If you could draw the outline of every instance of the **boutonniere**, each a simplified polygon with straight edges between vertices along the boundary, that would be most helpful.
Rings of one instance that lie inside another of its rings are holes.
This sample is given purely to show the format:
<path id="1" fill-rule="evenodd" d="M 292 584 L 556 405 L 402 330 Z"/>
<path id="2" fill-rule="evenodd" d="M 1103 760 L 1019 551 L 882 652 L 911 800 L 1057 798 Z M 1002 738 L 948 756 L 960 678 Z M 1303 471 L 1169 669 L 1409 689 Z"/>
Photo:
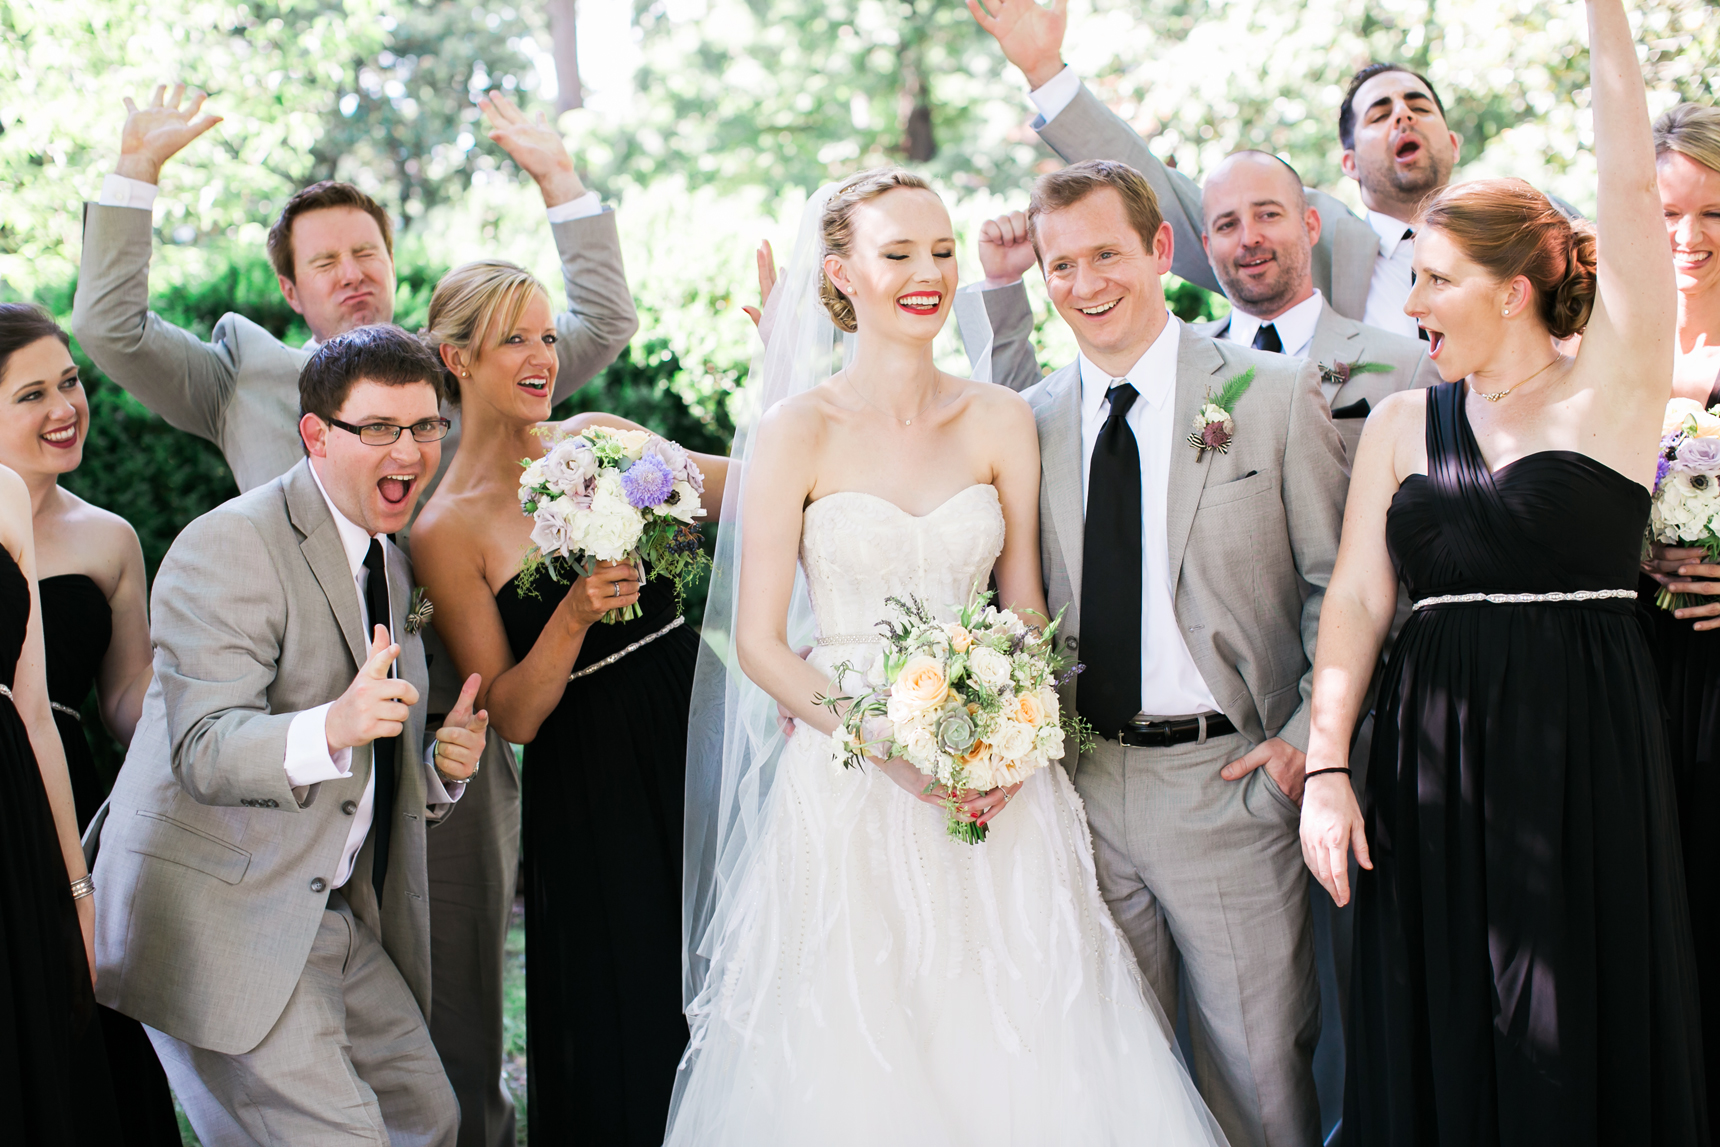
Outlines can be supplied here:
<path id="1" fill-rule="evenodd" d="M 434 611 L 434 604 L 427 598 L 425 588 L 420 586 L 413 589 L 404 621 L 406 635 L 417 635 L 430 620 Z"/>
<path id="2" fill-rule="evenodd" d="M 1188 444 L 1197 451 L 1197 463 L 1204 459 L 1204 455 L 1209 449 L 1226 454 L 1236 429 L 1233 413 L 1235 404 L 1251 385 L 1256 371 L 1252 366 L 1227 380 L 1216 395 L 1209 391 L 1194 421 L 1194 432 L 1187 437 Z"/>
<path id="3" fill-rule="evenodd" d="M 1356 375 L 1392 372 L 1395 368 L 1389 364 L 1374 362 L 1365 362 L 1360 360 L 1350 363 L 1336 362 L 1329 366 L 1320 364 L 1321 383 L 1341 387 Z"/>

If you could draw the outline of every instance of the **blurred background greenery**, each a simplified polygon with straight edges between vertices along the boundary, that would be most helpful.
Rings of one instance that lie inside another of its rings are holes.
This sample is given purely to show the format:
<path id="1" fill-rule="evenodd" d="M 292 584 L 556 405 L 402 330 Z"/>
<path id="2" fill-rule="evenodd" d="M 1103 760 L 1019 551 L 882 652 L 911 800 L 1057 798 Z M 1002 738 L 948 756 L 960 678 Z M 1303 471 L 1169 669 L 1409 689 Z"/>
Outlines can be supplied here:
<path id="1" fill-rule="evenodd" d="M 956 0 L 155 0 L 0 0 L 0 298 L 37 300 L 68 318 L 80 250 L 81 202 L 95 198 L 116 157 L 123 98 L 177 79 L 204 88 L 224 122 L 167 167 L 157 208 L 152 304 L 166 319 L 206 336 L 224 311 L 239 311 L 291 342 L 309 335 L 281 298 L 263 254 L 263 234 L 287 195 L 312 179 L 343 177 L 379 197 L 398 221 L 399 323 L 419 326 L 434 282 L 448 267 L 477 256 L 512 257 L 557 282 L 556 259 L 536 189 L 484 135 L 472 95 L 497 88 L 556 118 L 588 182 L 616 207 L 642 328 L 626 354 L 566 406 L 621 412 L 695 448 L 723 452 L 733 429 L 726 401 L 744 379 L 754 339 L 740 306 L 756 299 L 752 252 L 761 237 L 786 245 L 806 194 L 826 179 L 889 160 L 919 168 L 943 191 L 957 226 L 964 279 L 978 277 L 971 238 L 985 217 L 1024 206 L 1030 179 L 1058 162 L 1032 133 L 1024 83 Z M 1360 203 L 1339 169 L 1336 112 L 1349 73 L 1373 59 L 1402 61 L 1431 75 L 1464 142 L 1459 176 L 1518 174 L 1590 211 L 1593 197 L 1582 0 L 1071 0 L 1065 59 L 1170 162 L 1196 173 L 1242 145 L 1279 153 L 1315 185 Z M 66 485 L 133 521 L 152 573 L 179 528 L 235 491 L 217 450 L 166 425 L 80 359 L 91 392 L 92 426 L 83 467 Z M 1655 112 L 1683 99 L 1712 103 L 1720 83 L 1720 10 L 1712 0 L 1642 0 L 1631 8 Z M 1042 363 L 1064 362 L 1074 350 L 1031 273 Z M 1224 303 L 1187 284 L 1173 284 L 1173 304 L 1186 318 L 1221 313 Z M 937 349 L 943 366 L 966 372 L 953 323 Z"/>

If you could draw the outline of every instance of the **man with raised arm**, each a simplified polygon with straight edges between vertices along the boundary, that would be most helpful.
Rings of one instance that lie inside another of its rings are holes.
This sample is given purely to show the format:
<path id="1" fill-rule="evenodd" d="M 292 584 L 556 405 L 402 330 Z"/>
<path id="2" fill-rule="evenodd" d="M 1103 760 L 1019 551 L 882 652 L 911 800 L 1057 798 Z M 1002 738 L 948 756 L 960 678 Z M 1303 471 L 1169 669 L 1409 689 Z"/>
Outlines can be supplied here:
<path id="1" fill-rule="evenodd" d="M 1324 223 L 1312 259 L 1313 282 L 1340 315 L 1395 333 L 1415 337 L 1418 326 L 1401 311 L 1410 290 L 1410 242 L 1422 198 L 1449 183 L 1462 139 L 1448 128 L 1437 92 L 1424 76 L 1391 63 L 1375 63 L 1355 73 L 1340 109 L 1338 125 L 1344 172 L 1358 183 L 1367 218 L 1359 219 L 1334 197 L 1311 188 L 1303 192 Z M 1201 253 L 1201 191 L 1192 178 L 1159 162 L 1136 131 L 1109 110 L 1061 60 L 1068 0 L 1054 0 L 1048 8 L 1032 0 L 966 0 L 975 20 L 998 41 L 1007 59 L 1021 70 L 1032 88 L 1030 96 L 1040 113 L 1033 125 L 1042 139 L 1068 163 L 1100 158 L 1124 161 L 1142 172 L 1156 190 L 1176 238 L 1175 274 L 1210 291 L 1223 289 Z M 1007 291 L 1000 298 L 981 297 L 1000 330 L 1014 320 L 1015 296 Z"/>
<path id="2" fill-rule="evenodd" d="M 324 180 L 292 195 L 269 234 L 267 248 L 284 297 L 311 330 L 312 344 L 290 347 L 242 314 L 223 315 L 208 342 L 163 320 L 147 308 L 153 205 L 164 163 L 220 120 L 203 112 L 203 92 L 158 88 L 147 107 L 128 105 L 117 166 L 104 182 L 99 202 L 86 205 L 84 245 L 72 329 L 89 356 L 106 374 L 173 425 L 219 445 L 242 492 L 270 482 L 304 457 L 299 438 L 299 373 L 316 347 L 357 326 L 392 321 L 395 289 L 392 224 L 376 200 L 347 184 Z M 502 1083 L 502 964 L 519 851 L 519 779 L 512 752 L 491 733 L 480 770 L 455 817 L 430 838 L 429 861 L 435 1007 L 431 1032 L 463 1110 L 460 1147 L 493 1147 L 515 1141 L 513 1104 Z M 534 122 L 500 93 L 481 99 L 495 141 L 539 184 L 563 268 L 569 308 L 556 317 L 559 362 L 555 398 L 571 394 L 614 360 L 638 329 L 613 214 L 579 180 L 559 133 L 539 116 Z M 426 627 L 431 722 L 452 709 L 459 686 L 451 661 Z M 426 491 L 431 490 L 458 444 L 459 410 L 445 404 L 441 413 L 453 423 Z"/>

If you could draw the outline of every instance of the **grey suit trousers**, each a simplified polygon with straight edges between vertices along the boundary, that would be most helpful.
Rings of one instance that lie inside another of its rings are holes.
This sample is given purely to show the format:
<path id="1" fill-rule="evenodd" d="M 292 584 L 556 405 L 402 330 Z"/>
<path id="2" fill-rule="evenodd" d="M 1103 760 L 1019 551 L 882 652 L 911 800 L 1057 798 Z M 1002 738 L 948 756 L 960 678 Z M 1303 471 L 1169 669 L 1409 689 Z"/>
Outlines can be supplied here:
<path id="1" fill-rule="evenodd" d="M 1091 823 L 1099 886 L 1168 1017 L 1177 1015 L 1179 964 L 1186 975 L 1196 1084 L 1233 1147 L 1310 1147 L 1319 1141 L 1319 1115 L 1311 1060 L 1321 1027 L 1307 880 L 1298 842 L 1299 810 L 1261 768 L 1236 783 L 1222 779 L 1219 770 L 1251 748 L 1245 737 L 1235 734 L 1169 748 L 1133 748 L 1103 739 L 1081 757 L 1073 778 Z"/>
<path id="2" fill-rule="evenodd" d="M 331 893 L 306 964 L 283 1013 L 260 1044 L 245 1054 L 230 1055 L 195 1047 L 155 1029 L 146 1030 L 200 1141 L 208 1147 L 453 1147 L 460 1113 L 415 999 L 373 932 L 355 917 L 339 892 Z"/>

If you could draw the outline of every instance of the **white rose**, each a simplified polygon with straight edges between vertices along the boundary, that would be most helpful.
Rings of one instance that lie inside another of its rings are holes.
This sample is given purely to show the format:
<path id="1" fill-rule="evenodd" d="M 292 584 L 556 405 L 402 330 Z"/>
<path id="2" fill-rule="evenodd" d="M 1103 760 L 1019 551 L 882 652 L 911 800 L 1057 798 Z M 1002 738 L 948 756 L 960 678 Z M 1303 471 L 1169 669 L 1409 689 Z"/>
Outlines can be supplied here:
<path id="1" fill-rule="evenodd" d="M 569 551 L 569 531 L 564 517 L 556 511 L 557 502 L 541 504 L 535 514 L 530 540 L 546 556 L 565 556 Z"/>
<path id="2" fill-rule="evenodd" d="M 1008 656 L 987 646 L 974 646 L 968 653 L 970 674 L 993 691 L 1001 689 L 1010 684 L 1012 667 Z"/>
<path id="3" fill-rule="evenodd" d="M 528 464 L 524 469 L 520 481 L 522 488 L 539 486 L 545 482 L 546 470 L 544 459 L 537 459 Z"/>
<path id="4" fill-rule="evenodd" d="M 649 432 L 633 430 L 617 430 L 613 432 L 616 439 L 631 460 L 636 461 L 642 457 L 646 446 L 653 436 Z"/>
<path id="5" fill-rule="evenodd" d="M 1045 716 L 1045 721 L 1048 727 L 1055 728 L 1059 726 L 1060 720 L 1060 706 L 1058 694 L 1055 689 L 1049 686 L 1043 686 L 1037 692 L 1037 697 Z"/>
<path id="6" fill-rule="evenodd" d="M 1011 720 L 999 721 L 989 739 L 995 754 L 1006 761 L 1013 761 L 1026 755 L 1033 749 L 1035 742 L 1035 731 L 1033 727 L 1022 722 Z"/>

